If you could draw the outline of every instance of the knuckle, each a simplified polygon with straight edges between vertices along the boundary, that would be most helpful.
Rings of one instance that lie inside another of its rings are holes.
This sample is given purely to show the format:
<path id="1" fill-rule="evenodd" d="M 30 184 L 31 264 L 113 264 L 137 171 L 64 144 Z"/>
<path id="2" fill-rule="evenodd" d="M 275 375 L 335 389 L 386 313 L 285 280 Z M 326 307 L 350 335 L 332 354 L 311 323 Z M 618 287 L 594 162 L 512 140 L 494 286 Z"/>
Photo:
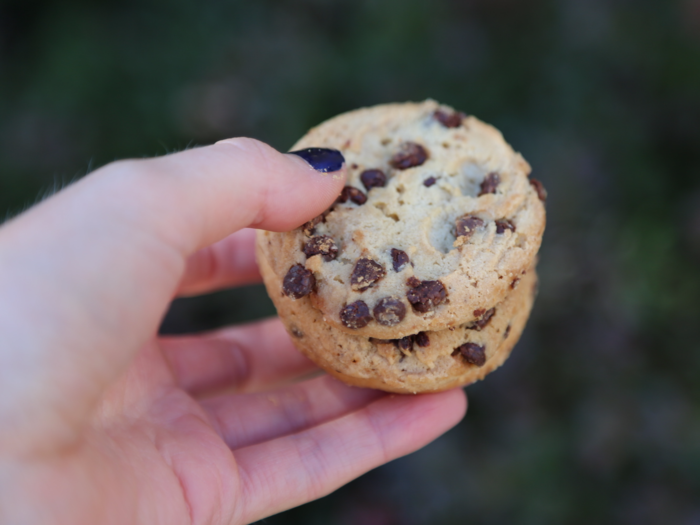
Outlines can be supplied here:
<path id="1" fill-rule="evenodd" d="M 238 137 L 236 138 L 228 139 L 218 142 L 218 144 L 229 146 L 258 161 L 266 162 L 270 155 L 277 152 L 272 147 L 256 139 L 245 137 Z"/>

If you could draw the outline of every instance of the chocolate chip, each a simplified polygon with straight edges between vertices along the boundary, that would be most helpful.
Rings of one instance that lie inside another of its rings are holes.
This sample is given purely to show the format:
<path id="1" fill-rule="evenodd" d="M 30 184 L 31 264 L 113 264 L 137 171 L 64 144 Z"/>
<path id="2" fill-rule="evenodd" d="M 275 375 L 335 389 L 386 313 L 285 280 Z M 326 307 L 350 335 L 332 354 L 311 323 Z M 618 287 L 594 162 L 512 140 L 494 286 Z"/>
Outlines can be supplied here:
<path id="1" fill-rule="evenodd" d="M 366 257 L 362 257 L 357 262 L 353 270 L 351 277 L 351 287 L 353 290 L 361 292 L 371 287 L 385 276 L 386 272 L 383 266 L 370 258 Z"/>
<path id="2" fill-rule="evenodd" d="M 510 230 L 515 233 L 516 227 L 512 221 L 505 219 L 495 220 L 496 228 L 496 234 L 503 234 L 506 229 Z"/>
<path id="3" fill-rule="evenodd" d="M 453 351 L 453 356 L 460 354 L 470 364 L 476 365 L 478 367 L 482 366 L 486 363 L 485 347 L 474 343 L 465 343 Z"/>
<path id="4" fill-rule="evenodd" d="M 340 203 L 344 203 L 350 200 L 356 204 L 360 205 L 364 204 L 367 200 L 367 196 L 360 190 L 354 187 L 350 186 L 345 186 L 336 201 L 336 202 Z"/>
<path id="5" fill-rule="evenodd" d="M 340 311 L 340 319 L 344 326 L 351 329 L 359 329 L 365 327 L 372 319 L 367 304 L 363 301 L 360 300 L 347 305 Z"/>
<path id="6" fill-rule="evenodd" d="M 465 237 L 465 240 L 470 238 L 473 235 L 477 228 L 484 225 L 483 219 L 472 215 L 464 215 L 456 219 L 456 237 Z"/>
<path id="7" fill-rule="evenodd" d="M 419 144 L 412 142 L 405 142 L 402 146 L 401 151 L 395 154 L 390 161 L 390 165 L 396 169 L 403 170 L 422 165 L 428 159 L 428 154 L 425 148 Z"/>
<path id="8" fill-rule="evenodd" d="M 431 177 L 428 178 L 423 182 L 424 186 L 429 187 L 435 184 L 437 179 L 436 178 L 431 176 Z"/>
<path id="9" fill-rule="evenodd" d="M 500 183 L 500 176 L 495 172 L 491 172 L 486 176 L 481 184 L 479 196 L 487 194 L 491 194 L 496 193 L 497 188 Z"/>
<path id="10" fill-rule="evenodd" d="M 421 313 L 429 312 L 445 301 L 448 292 L 440 281 L 423 281 L 417 286 L 411 289 L 407 293 L 407 297 L 414 310 Z"/>
<path id="11" fill-rule="evenodd" d="M 406 312 L 405 304 L 400 300 L 390 297 L 384 297 L 378 301 L 373 310 L 374 318 L 381 324 L 385 326 L 394 326 L 400 323 L 404 319 Z"/>
<path id="12" fill-rule="evenodd" d="M 400 272 L 410 261 L 408 255 L 404 251 L 393 248 L 392 247 L 391 254 L 393 264 L 393 268 L 395 272 Z"/>
<path id="13" fill-rule="evenodd" d="M 430 340 L 428 335 L 424 332 L 419 332 L 413 336 L 414 342 L 420 347 L 426 347 L 430 345 Z"/>
<path id="14" fill-rule="evenodd" d="M 514 278 L 516 279 L 513 279 L 510 285 L 511 290 L 512 289 L 514 289 L 517 287 L 520 280 L 519 278 Z"/>
<path id="15" fill-rule="evenodd" d="M 410 335 L 400 339 L 393 340 L 393 343 L 400 349 L 406 352 L 408 352 L 412 350 L 414 343 L 421 347 L 425 347 L 430 346 L 430 340 L 428 335 L 424 332 L 420 332 L 414 335 Z"/>
<path id="16" fill-rule="evenodd" d="M 417 287 L 421 285 L 421 281 L 414 276 L 412 276 L 407 279 L 406 283 L 409 287 L 413 288 Z"/>
<path id="17" fill-rule="evenodd" d="M 290 330 L 293 336 L 297 338 L 302 338 L 304 337 L 304 333 L 295 326 L 291 324 L 290 329 Z"/>
<path id="18" fill-rule="evenodd" d="M 290 268 L 283 281 L 283 292 L 288 296 L 294 299 L 298 299 L 307 295 L 312 292 L 315 286 L 315 278 L 312 272 L 299 263 Z"/>
<path id="19" fill-rule="evenodd" d="M 463 113 L 459 112 L 449 112 L 442 110 L 436 110 L 434 114 L 434 118 L 447 128 L 455 128 L 461 126 L 463 119 L 467 116 Z"/>
<path id="20" fill-rule="evenodd" d="M 496 311 L 495 307 L 488 310 L 480 309 L 474 311 L 474 314 L 477 319 L 465 328 L 467 329 L 480 331 L 487 325 L 488 325 Z"/>
<path id="21" fill-rule="evenodd" d="M 335 259 L 338 254 L 338 248 L 331 236 L 323 235 L 321 236 L 314 236 L 304 246 L 303 251 L 307 257 L 311 257 L 320 253 L 325 261 L 330 261 Z"/>
<path id="22" fill-rule="evenodd" d="M 310 237 L 314 234 L 316 226 L 320 223 L 325 219 L 325 215 L 322 214 L 305 223 L 302 227 L 303 232 L 306 236 Z"/>
<path id="23" fill-rule="evenodd" d="M 360 178 L 363 184 L 368 191 L 375 187 L 384 187 L 386 183 L 386 176 L 382 170 L 376 169 L 370 169 L 362 172 Z"/>
<path id="24" fill-rule="evenodd" d="M 507 339 L 509 335 L 511 329 L 511 325 L 509 324 L 508 324 L 504 332 L 503 339 Z"/>
<path id="25" fill-rule="evenodd" d="M 413 343 L 413 339 L 410 335 L 406 337 L 400 339 L 394 340 L 394 342 L 398 348 L 407 352 L 411 350 L 412 348 Z"/>
<path id="26" fill-rule="evenodd" d="M 545 202 L 547 198 L 547 192 L 543 185 L 539 180 L 533 178 L 529 180 L 530 184 L 532 185 L 537 193 L 539 199 L 543 202 Z"/>

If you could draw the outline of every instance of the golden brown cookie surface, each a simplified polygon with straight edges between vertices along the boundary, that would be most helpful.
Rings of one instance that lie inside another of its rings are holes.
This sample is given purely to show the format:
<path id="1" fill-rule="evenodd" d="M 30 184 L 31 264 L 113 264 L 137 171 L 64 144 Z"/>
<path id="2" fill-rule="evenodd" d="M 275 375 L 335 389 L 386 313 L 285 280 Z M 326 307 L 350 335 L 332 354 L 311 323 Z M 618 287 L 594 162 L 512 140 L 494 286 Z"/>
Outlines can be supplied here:
<path id="1" fill-rule="evenodd" d="M 341 149 L 350 168 L 346 188 L 330 211 L 310 225 L 288 233 L 271 234 L 276 255 L 271 268 L 282 277 L 298 263 L 314 273 L 316 285 L 312 300 L 329 324 L 349 333 L 378 338 L 390 338 L 455 326 L 470 318 L 474 310 L 487 309 L 503 300 L 522 271 L 530 268 L 540 244 L 545 222 L 544 206 L 528 177 L 530 166 L 506 144 L 498 131 L 472 117 L 466 117 L 429 100 L 419 104 L 393 104 L 359 110 L 336 117 L 313 129 L 295 145 L 294 149 L 317 146 Z M 343 309 L 358 302 L 364 303 L 370 313 L 367 323 Z M 375 310 L 392 301 L 404 305 L 394 307 L 394 315 L 372 315 Z"/>
<path id="2" fill-rule="evenodd" d="M 327 372 L 348 384 L 400 393 L 434 392 L 476 382 L 500 366 L 506 360 L 524 328 L 530 313 L 536 292 L 537 276 L 533 268 L 523 275 L 513 291 L 500 303 L 485 311 L 478 311 L 474 321 L 463 323 L 451 329 L 423 332 L 401 339 L 384 340 L 349 334 L 324 322 L 321 312 L 315 309 L 309 296 L 296 300 L 279 292 L 271 295 L 280 316 L 296 347 Z M 280 285 L 280 279 L 270 268 L 264 242 L 258 244 L 261 271 L 269 288 L 273 290 Z M 266 239 L 264 233 L 259 240 Z"/>
<path id="3" fill-rule="evenodd" d="M 436 391 L 476 381 L 502 364 L 519 337 L 532 307 L 536 257 L 545 227 L 544 200 L 547 194 L 539 182 L 529 179 L 530 168 L 493 127 L 429 100 L 422 103 L 392 104 L 354 111 L 334 118 L 309 131 L 293 148 L 323 147 L 341 150 L 348 166 L 347 185 L 327 212 L 297 229 L 287 233 L 259 232 L 258 259 L 267 288 L 296 346 L 328 372 L 350 384 L 400 392 Z"/>

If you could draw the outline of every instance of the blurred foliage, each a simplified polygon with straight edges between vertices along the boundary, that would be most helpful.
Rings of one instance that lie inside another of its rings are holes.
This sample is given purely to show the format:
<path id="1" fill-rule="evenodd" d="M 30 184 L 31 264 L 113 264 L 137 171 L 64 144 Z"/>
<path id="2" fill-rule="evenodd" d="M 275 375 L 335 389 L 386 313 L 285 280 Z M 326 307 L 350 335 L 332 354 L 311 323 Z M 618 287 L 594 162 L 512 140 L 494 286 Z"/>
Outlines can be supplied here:
<path id="1" fill-rule="evenodd" d="M 700 0 L 257 0 L 253 2 L 213 0 L 0 0 L 0 208 L 10 216 L 70 181 L 115 158 L 156 155 L 234 135 L 254 136 L 284 150 L 311 126 L 342 111 L 383 102 L 434 98 L 495 124 L 530 163 L 549 191 L 547 232 L 541 255 L 541 291 L 530 325 L 507 366 L 483 383 L 469 387 L 470 414 L 456 429 L 422 451 L 374 471 L 324 499 L 266 520 L 273 524 L 477 524 L 700 523 L 700 55 Z M 260 286 L 176 302 L 163 327 L 167 333 L 200 330 L 273 312 Z"/>

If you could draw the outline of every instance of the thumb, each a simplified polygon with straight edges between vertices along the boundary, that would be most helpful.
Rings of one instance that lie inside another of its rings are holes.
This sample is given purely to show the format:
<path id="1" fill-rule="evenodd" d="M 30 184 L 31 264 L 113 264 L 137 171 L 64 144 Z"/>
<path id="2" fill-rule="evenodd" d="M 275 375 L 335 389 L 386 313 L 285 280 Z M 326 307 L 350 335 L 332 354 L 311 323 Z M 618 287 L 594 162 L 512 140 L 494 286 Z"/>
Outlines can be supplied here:
<path id="1" fill-rule="evenodd" d="M 332 203 L 344 185 L 345 170 L 341 153 L 328 150 L 305 156 L 319 168 L 336 171 L 323 174 L 297 155 L 283 154 L 253 139 L 234 139 L 154 159 L 122 161 L 107 165 L 0 227 L 0 330 L 4 342 L 0 351 L 0 380 L 4 393 L 0 400 L 0 446 L 9 439 L 23 450 L 40 445 L 28 437 L 42 436 L 42 443 L 54 447 L 70 443 L 105 387 L 122 372 L 138 350 L 153 337 L 182 276 L 188 255 L 246 226 L 277 230 L 290 230 L 322 212 Z"/>
<path id="2" fill-rule="evenodd" d="M 265 144 L 253 139 L 237 138 L 222 141 L 212 146 L 187 151 L 164 157 L 115 165 L 114 170 L 121 173 L 121 178 L 131 179 L 131 189 L 143 192 L 148 201 L 142 212 L 148 216 L 156 213 L 170 223 L 166 231 L 159 229 L 155 230 L 167 237 L 174 234 L 172 222 L 181 223 L 176 242 L 189 253 L 214 242 L 241 228 L 249 227 L 280 231 L 290 230 L 318 215 L 332 203 L 343 187 L 345 176 L 344 159 L 340 151 L 316 148 L 300 151 L 296 155 L 282 154 Z M 160 219 L 149 223 L 157 227 L 162 223 Z"/>

